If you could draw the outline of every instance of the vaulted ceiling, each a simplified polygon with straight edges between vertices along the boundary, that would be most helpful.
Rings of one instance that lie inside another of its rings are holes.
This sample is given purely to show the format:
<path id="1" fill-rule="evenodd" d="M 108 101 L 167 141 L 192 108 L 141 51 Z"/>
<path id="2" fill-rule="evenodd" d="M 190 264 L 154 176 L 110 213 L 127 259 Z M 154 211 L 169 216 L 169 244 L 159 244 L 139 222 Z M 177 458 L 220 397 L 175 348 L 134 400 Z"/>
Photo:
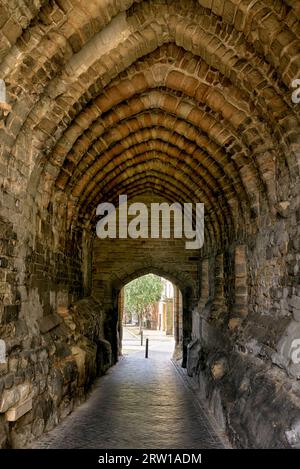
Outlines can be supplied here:
<path id="1" fill-rule="evenodd" d="M 12 110 L 6 119 L 5 141 L 1 148 L 2 155 L 8 162 L 7 177 L 3 184 L 8 186 L 17 180 L 21 191 L 30 191 L 46 207 L 54 194 L 66 193 L 73 223 L 87 223 L 94 219 L 96 205 L 102 201 L 116 201 L 121 193 L 134 197 L 150 191 L 169 201 L 190 202 L 204 202 L 206 209 L 206 227 L 210 237 L 219 240 L 245 226 L 251 229 L 253 221 L 267 208 L 274 214 L 278 202 L 289 197 L 299 172 L 300 139 L 299 134 L 300 108 L 291 101 L 291 81 L 300 75 L 300 2 L 285 0 L 152 0 L 148 1 L 108 0 L 5 1 L 0 1 L 0 77 L 5 80 Z"/>

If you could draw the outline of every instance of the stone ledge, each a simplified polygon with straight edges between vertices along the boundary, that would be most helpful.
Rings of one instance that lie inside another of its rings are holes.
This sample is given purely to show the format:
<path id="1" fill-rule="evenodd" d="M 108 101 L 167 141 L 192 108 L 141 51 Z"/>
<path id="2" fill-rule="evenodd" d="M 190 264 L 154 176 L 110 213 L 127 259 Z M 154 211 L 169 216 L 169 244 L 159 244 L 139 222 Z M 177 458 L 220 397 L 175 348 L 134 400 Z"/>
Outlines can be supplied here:
<path id="1" fill-rule="evenodd" d="M 30 398 L 16 406 L 11 408 L 5 413 L 6 419 L 7 421 L 12 422 L 16 421 L 17 420 L 32 409 L 32 398 Z"/>
<path id="2" fill-rule="evenodd" d="M 31 386 L 30 383 L 24 383 L 10 389 L 7 389 L 3 391 L 0 402 L 0 413 L 4 413 L 9 410 L 9 409 L 14 407 L 17 406 L 18 402 L 23 402 L 27 399 L 29 394 L 31 390 Z"/>

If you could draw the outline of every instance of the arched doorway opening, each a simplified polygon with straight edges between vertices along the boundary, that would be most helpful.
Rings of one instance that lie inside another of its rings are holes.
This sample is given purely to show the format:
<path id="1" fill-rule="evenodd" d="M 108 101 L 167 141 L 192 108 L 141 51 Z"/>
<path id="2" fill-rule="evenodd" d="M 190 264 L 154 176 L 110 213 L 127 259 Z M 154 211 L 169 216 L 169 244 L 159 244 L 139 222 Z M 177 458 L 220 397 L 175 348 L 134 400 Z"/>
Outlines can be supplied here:
<path id="1" fill-rule="evenodd" d="M 184 345 L 188 340 L 184 338 L 190 335 L 190 331 L 187 330 L 186 326 L 189 322 L 185 316 L 191 316 L 191 312 L 185 308 L 185 290 L 180 283 L 174 277 L 155 269 L 143 270 L 132 274 L 125 280 L 117 295 L 118 327 L 118 343 L 119 355 L 126 353 L 130 350 L 141 350 L 141 344 L 145 345 L 145 339 L 151 337 L 153 342 L 162 342 L 170 339 L 172 355 L 184 362 Z M 135 281 L 146 277 L 151 276 L 161 279 L 162 287 L 161 295 L 159 299 L 153 303 L 151 307 L 143 318 L 141 323 L 136 313 L 126 310 L 126 288 Z M 132 345 L 130 348 L 130 341 L 128 337 L 132 333 Z M 143 342 L 141 336 L 141 329 L 143 332 Z M 126 332 L 124 334 L 124 328 L 126 328 Z"/>
<path id="2" fill-rule="evenodd" d="M 133 280 L 128 281 L 120 291 L 118 299 L 119 335 L 119 345 L 120 354 L 126 354 L 142 351 L 148 338 L 151 348 L 155 348 L 156 350 L 165 351 L 180 357 L 182 348 L 182 317 L 183 309 L 182 294 L 179 287 L 169 280 L 161 276 L 151 273 L 139 276 Z"/>

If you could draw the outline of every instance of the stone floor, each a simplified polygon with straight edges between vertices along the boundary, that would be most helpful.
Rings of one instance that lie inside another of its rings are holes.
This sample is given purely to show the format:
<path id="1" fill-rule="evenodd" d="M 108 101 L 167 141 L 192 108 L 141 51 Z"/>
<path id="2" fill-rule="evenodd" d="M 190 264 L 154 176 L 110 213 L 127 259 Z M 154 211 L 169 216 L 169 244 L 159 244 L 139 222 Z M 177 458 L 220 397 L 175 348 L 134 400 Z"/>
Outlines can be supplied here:
<path id="1" fill-rule="evenodd" d="M 171 355 L 174 344 L 172 340 L 149 332 L 150 341 L 149 358 L 145 360 L 143 349 L 139 344 L 140 339 L 130 331 L 125 331 L 123 345 L 124 358 L 104 376 L 98 379 L 88 400 L 78 408 L 58 427 L 43 437 L 33 448 L 62 448 L 133 449 L 157 448 L 164 449 L 188 449 L 223 448 L 226 444 L 208 413 L 195 397 L 171 360 Z"/>

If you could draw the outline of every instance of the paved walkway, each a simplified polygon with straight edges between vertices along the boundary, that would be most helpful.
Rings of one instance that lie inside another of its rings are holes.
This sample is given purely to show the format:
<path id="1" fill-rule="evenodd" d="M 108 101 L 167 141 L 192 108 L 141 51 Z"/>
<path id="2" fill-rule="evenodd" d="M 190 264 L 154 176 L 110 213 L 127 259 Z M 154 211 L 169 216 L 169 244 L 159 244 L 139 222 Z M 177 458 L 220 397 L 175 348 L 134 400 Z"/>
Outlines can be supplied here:
<path id="1" fill-rule="evenodd" d="M 41 439 L 35 448 L 48 448 L 143 449 L 191 449 L 220 448 L 224 447 L 219 437 L 211 425 L 206 412 L 200 406 L 192 392 L 186 385 L 170 358 L 173 347 L 173 341 L 165 337 L 162 342 L 157 342 L 159 337 L 149 334 L 152 338 L 149 353 L 149 358 L 145 359 L 137 338 L 126 331 L 123 347 L 126 355 L 106 375 L 98 379 L 88 400 L 78 408 L 55 429 Z"/>

